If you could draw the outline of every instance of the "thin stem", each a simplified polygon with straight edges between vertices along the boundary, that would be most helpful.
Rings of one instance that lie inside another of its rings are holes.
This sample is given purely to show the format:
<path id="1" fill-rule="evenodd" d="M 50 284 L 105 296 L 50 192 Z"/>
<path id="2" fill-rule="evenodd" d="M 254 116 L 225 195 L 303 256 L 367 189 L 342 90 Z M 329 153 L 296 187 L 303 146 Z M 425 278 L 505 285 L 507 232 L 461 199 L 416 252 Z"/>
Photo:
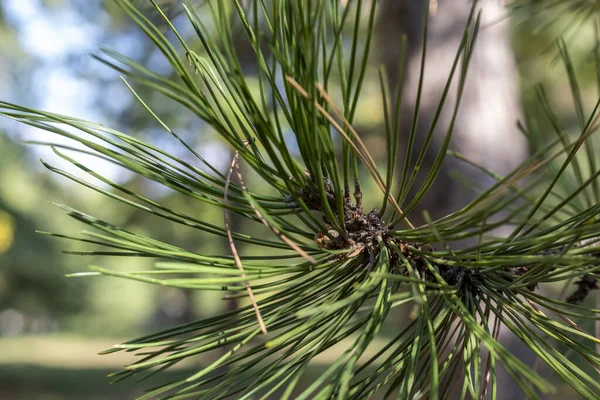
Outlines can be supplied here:
<path id="1" fill-rule="evenodd" d="M 240 271 L 244 271 L 243 266 L 233 239 L 230 224 L 229 213 L 228 209 L 224 209 L 224 223 L 227 231 L 228 241 L 237 267 Z M 267 329 L 249 283 L 246 279 L 244 282 L 245 287 L 251 302 L 259 325 L 262 333 L 267 335 Z M 224 189 L 224 202 L 228 204 L 228 193 L 232 175 L 234 168 L 238 167 L 239 152 L 236 151 L 231 163 L 226 179 L 226 183 Z M 241 276 L 245 277 L 245 273 Z"/>

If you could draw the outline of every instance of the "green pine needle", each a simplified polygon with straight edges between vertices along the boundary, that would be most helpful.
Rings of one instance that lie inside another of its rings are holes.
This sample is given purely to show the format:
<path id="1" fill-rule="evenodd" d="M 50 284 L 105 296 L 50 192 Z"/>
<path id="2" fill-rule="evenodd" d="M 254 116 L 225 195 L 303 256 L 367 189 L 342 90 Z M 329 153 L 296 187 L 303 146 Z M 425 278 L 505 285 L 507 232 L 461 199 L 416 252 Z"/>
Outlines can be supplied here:
<path id="1" fill-rule="evenodd" d="M 200 44 L 198 48 L 176 31 L 168 16 L 155 4 L 165 23 L 176 35 L 174 43 L 128 0 L 114 0 L 150 39 L 173 68 L 175 78 L 160 75 L 107 48 L 94 57 L 121 73 L 126 86 L 151 117 L 195 157 L 193 163 L 126 133 L 75 118 L 0 102 L 0 115 L 72 140 L 79 146 L 36 142 L 51 147 L 58 156 L 111 188 L 105 189 L 42 161 L 48 169 L 127 206 L 210 235 L 229 238 L 232 249 L 238 244 L 263 248 L 263 255 L 235 258 L 228 253 L 217 256 L 202 254 L 130 231 L 62 204 L 57 207 L 89 228 L 79 236 L 54 233 L 45 234 L 95 245 L 99 250 L 68 252 L 72 254 L 118 257 L 150 257 L 156 260 L 154 270 L 123 272 L 99 266 L 73 276 L 104 275 L 184 289 L 230 292 L 225 298 L 257 297 L 252 305 L 128 341 L 102 353 L 136 352 L 142 357 L 111 376 L 117 381 L 132 377 L 145 379 L 193 356 L 205 363 L 196 373 L 151 389 L 139 399 L 218 399 L 229 398 L 366 399 L 378 393 L 399 398 L 495 398 L 501 390 L 495 373 L 501 366 L 530 399 L 556 390 L 549 380 L 511 354 L 498 339 L 503 325 L 565 383 L 586 399 L 598 399 L 600 388 L 596 375 L 600 362 L 596 349 L 600 341 L 577 323 L 598 318 L 599 310 L 582 305 L 590 291 L 597 288 L 599 275 L 600 201 L 598 163 L 592 152 L 600 111 L 584 104 L 565 42 L 558 43 L 571 87 L 580 134 L 575 140 L 567 134 L 542 88 L 538 92 L 539 105 L 558 138 L 539 146 L 539 124 L 529 118 L 520 126 L 535 148 L 533 156 L 504 177 L 482 168 L 496 183 L 461 210 L 414 228 L 407 218 L 434 184 L 446 153 L 468 163 L 468 156 L 448 151 L 455 120 L 460 117 L 458 101 L 441 148 L 421 187 L 412 190 L 450 89 L 456 90 L 460 101 L 481 20 L 476 1 L 422 149 L 415 148 L 416 122 L 419 118 L 419 90 L 405 160 L 417 156 L 413 171 L 407 162 L 396 173 L 401 89 L 389 94 L 384 72 L 380 73 L 388 152 L 384 175 L 352 127 L 366 73 L 377 2 L 350 1 L 346 7 L 336 0 L 255 0 L 246 10 L 239 1 L 208 1 L 218 37 L 212 36 L 193 9 L 183 8 Z M 65 152 L 96 156 L 194 200 L 238 215 L 255 228 L 265 224 L 274 234 L 230 232 L 228 227 L 212 224 L 117 184 Z M 229 175 L 209 164 L 166 123 L 136 92 L 135 86 L 151 88 L 178 103 L 211 126 L 236 153 Z M 259 96 L 251 92 L 236 55 L 230 20 L 237 19 L 257 57 Z M 390 314 L 403 304 L 413 308 L 405 327 L 394 339 L 379 334 Z M 303 379 L 315 357 L 343 343 L 341 354 L 312 382 Z M 381 210 L 363 210 L 361 186 L 367 178 L 379 187 Z M 564 286 L 577 282 L 568 299 L 543 296 L 538 287 L 558 282 Z M 495 228 L 508 224 L 516 226 L 509 238 L 486 238 Z M 475 238 L 478 243 L 463 249 L 453 248 L 454 241 Z M 256 175 L 262 183 L 245 186 L 246 169 Z M 589 365 L 584 367 L 565 354 L 578 355 Z M 514 1 L 513 8 L 536 3 Z M 299 158 L 291 149 L 290 139 L 298 147 Z M 361 183 L 359 169 L 370 172 Z M 269 332 L 262 335 L 257 316 Z M 423 39 L 423 64 L 428 43 Z M 400 57 L 406 57 L 405 37 Z"/>

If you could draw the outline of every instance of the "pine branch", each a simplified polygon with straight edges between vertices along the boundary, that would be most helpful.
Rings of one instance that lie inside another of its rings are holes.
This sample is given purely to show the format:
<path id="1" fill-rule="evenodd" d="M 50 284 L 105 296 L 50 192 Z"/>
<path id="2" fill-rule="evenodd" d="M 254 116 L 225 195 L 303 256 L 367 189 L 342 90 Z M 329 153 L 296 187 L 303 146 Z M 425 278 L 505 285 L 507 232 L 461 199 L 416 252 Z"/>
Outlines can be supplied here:
<path id="1" fill-rule="evenodd" d="M 460 211 L 421 226 L 413 226 L 406 218 L 436 181 L 460 111 L 458 101 L 440 151 L 413 199 L 408 197 L 427 148 L 406 150 L 419 155 L 414 171 L 403 170 L 397 186 L 391 173 L 383 174 L 352 125 L 364 82 L 377 2 L 357 0 L 344 7 L 337 0 L 255 1 L 245 10 L 237 0 L 209 2 L 218 38 L 212 37 L 192 8 L 183 9 L 203 48 L 194 50 L 155 3 L 156 9 L 179 43 L 179 51 L 163 32 L 128 0 L 114 0 L 153 42 L 173 68 L 177 78 L 164 77 L 109 49 L 96 57 L 122 73 L 133 85 L 126 84 L 144 109 L 209 171 L 123 132 L 79 119 L 0 102 L 0 115 L 75 141 L 81 154 L 98 156 L 191 199 L 223 209 L 225 226 L 215 226 L 117 184 L 65 153 L 76 146 L 54 145 L 55 154 L 113 188 L 106 190 L 44 162 L 48 169 L 119 202 L 172 222 L 228 239 L 233 254 L 206 255 L 133 232 L 64 205 L 57 206 L 90 229 L 79 236 L 51 233 L 55 237 L 97 245 L 99 251 L 75 253 L 156 259 L 155 270 L 126 272 L 95 266 L 81 275 L 107 275 L 158 285 L 189 289 L 234 292 L 226 298 L 251 297 L 249 306 L 122 343 L 104 352 L 129 351 L 143 356 L 112 376 L 116 381 L 159 373 L 191 357 L 219 353 L 196 373 L 150 390 L 139 399 L 231 398 L 366 399 L 377 393 L 405 398 L 447 398 L 458 392 L 462 398 L 494 398 L 500 390 L 495 375 L 500 365 L 530 399 L 555 390 L 551 383 L 499 343 L 499 327 L 505 326 L 564 382 L 585 398 L 596 399 L 600 394 L 598 379 L 562 353 L 562 347 L 583 358 L 592 369 L 600 369 L 600 356 L 592 349 L 600 340 L 580 327 L 577 321 L 595 320 L 600 310 L 583 306 L 586 295 L 597 287 L 600 198 L 597 188 L 598 168 L 591 150 L 600 106 L 586 117 L 565 45 L 560 44 L 580 124 L 580 135 L 574 140 L 564 130 L 541 89 L 539 103 L 558 138 L 535 146 L 533 156 L 505 177 L 484 171 L 497 182 Z M 179 103 L 216 130 L 236 154 L 227 174 L 208 164 L 150 108 L 134 90 L 134 85 L 146 86 Z M 479 7 L 475 1 L 426 142 L 435 130 L 449 90 L 456 90 L 460 101 L 480 23 Z M 231 15 L 238 19 L 256 55 L 259 87 L 255 97 L 240 67 L 232 40 Z M 411 318 L 396 338 L 388 339 L 378 333 L 394 309 L 407 303 L 412 306 Z M 338 344 L 343 351 L 312 383 L 300 384 L 313 359 Z M 538 292 L 537 287 L 558 282 L 564 285 L 578 279 L 577 289 L 565 302 Z M 267 226 L 273 235 L 233 232 L 227 222 L 229 213 L 237 213 L 252 227 Z M 364 209 L 365 181 L 378 186 L 382 211 Z M 397 144 L 398 119 L 385 104 L 388 144 Z M 237 250 L 237 242 L 266 249 L 262 255 L 244 258 Z M 259 177 L 251 192 L 237 166 L 242 162 Z M 510 224 L 516 227 L 507 238 L 485 238 L 494 228 Z M 529 119 L 520 127 L 533 143 L 540 125 Z M 476 236 L 480 243 L 464 249 L 456 249 L 453 242 Z M 388 170 L 398 164 L 395 148 L 386 158 Z M 564 179 L 575 182 L 568 190 L 560 185 Z M 294 140 L 299 156 L 290 149 Z"/>

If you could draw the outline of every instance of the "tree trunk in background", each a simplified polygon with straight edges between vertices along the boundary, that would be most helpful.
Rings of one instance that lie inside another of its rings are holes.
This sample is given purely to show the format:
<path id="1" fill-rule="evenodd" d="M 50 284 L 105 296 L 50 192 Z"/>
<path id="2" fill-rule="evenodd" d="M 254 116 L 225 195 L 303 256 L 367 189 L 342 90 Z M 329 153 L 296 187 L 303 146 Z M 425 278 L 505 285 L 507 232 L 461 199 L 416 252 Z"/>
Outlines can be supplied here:
<path id="1" fill-rule="evenodd" d="M 481 0 L 480 5 L 483 10 L 481 28 L 472 58 L 450 148 L 463 154 L 475 162 L 500 174 L 506 174 L 528 156 L 527 141 L 515 127 L 520 115 L 520 106 L 517 71 L 512 50 L 510 46 L 508 20 L 499 0 Z M 424 6 L 424 0 L 383 0 L 379 22 L 380 54 L 388 72 L 391 89 L 395 91 L 398 67 L 400 37 L 404 32 L 408 37 L 408 54 L 403 96 L 400 155 L 404 154 L 416 98 L 420 70 Z M 429 14 L 429 28 L 425 76 L 415 150 L 419 151 L 431 123 L 458 47 L 472 4 L 471 0 L 439 0 L 436 11 Z M 411 217 L 411 222 L 422 223 L 422 209 L 427 209 L 434 219 L 460 209 L 476 196 L 472 191 L 461 186 L 450 178 L 450 171 L 454 170 L 469 177 L 483 187 L 488 187 L 494 182 L 482 173 L 448 156 L 440 174 L 421 206 Z M 453 85 L 436 130 L 431 148 L 426 159 L 421 179 L 413 185 L 418 188 L 435 157 L 449 125 L 456 98 L 456 85 Z M 503 328 L 500 339 L 505 346 L 527 364 L 532 365 L 535 356 Z M 522 393 L 515 383 L 499 368 L 498 377 L 500 390 L 498 394 L 500 399 L 521 398 Z"/>
<path id="2" fill-rule="evenodd" d="M 509 39 L 509 27 L 500 0 L 482 0 L 480 4 L 483 10 L 481 28 L 472 58 L 450 148 L 465 155 L 475 162 L 500 174 L 505 174 L 526 158 L 528 151 L 526 140 L 516 128 L 516 123 L 520 116 L 520 107 L 517 72 Z M 411 123 L 412 113 L 417 92 L 420 69 L 424 5 L 424 0 L 383 0 L 380 21 L 380 52 L 387 70 L 392 88 L 396 85 L 400 36 L 405 32 L 408 36 L 409 48 L 408 61 L 403 99 L 401 134 L 404 144 L 399 152 L 403 154 Z M 417 152 L 425 137 L 436 109 L 460 41 L 472 4 L 471 0 L 439 0 L 436 12 L 429 16 L 429 32 L 425 76 L 417 134 Z M 423 208 L 428 210 L 433 218 L 443 216 L 462 207 L 474 197 L 473 192 L 457 185 L 450 177 L 450 170 L 457 170 L 484 186 L 488 186 L 492 183 L 485 175 L 448 156 L 434 186 L 423 204 Z M 443 110 L 426 163 L 432 164 L 448 127 L 456 99 L 456 85 L 453 85 Z M 419 220 L 420 210 L 413 218 Z M 428 171 L 425 167 L 422 176 Z"/>

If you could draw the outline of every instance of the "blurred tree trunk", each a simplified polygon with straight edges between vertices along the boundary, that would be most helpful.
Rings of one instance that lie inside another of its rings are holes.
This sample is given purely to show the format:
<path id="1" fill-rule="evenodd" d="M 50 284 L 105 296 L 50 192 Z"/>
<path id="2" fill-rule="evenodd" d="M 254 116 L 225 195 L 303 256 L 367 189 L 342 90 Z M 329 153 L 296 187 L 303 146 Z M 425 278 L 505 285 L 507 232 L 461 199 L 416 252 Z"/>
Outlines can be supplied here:
<path id="1" fill-rule="evenodd" d="M 520 106 L 517 71 L 509 38 L 509 26 L 500 0 L 481 0 L 480 5 L 483 10 L 481 27 L 470 65 L 464 92 L 450 147 L 477 163 L 501 174 L 506 174 L 528 156 L 527 141 L 515 127 L 520 115 Z M 404 154 L 411 126 L 420 72 L 424 11 L 424 0 L 383 0 L 379 22 L 380 54 L 387 71 L 392 90 L 396 89 L 401 35 L 406 34 L 408 38 L 408 50 L 402 109 L 400 155 Z M 473 0 L 438 0 L 430 12 L 427 54 L 420 117 L 418 123 L 415 155 L 420 149 L 431 123 L 458 47 Z M 449 176 L 453 170 L 468 177 L 484 188 L 494 183 L 482 173 L 448 156 L 436 181 L 418 211 L 410 217 L 412 222 L 422 223 L 422 210 L 426 208 L 434 219 L 460 209 L 476 196 L 473 192 L 461 186 Z M 450 121 L 453 107 L 456 101 L 456 85 L 453 85 L 436 131 L 422 170 L 421 180 L 414 184 L 415 192 L 436 156 Z M 534 357 L 514 336 L 503 329 L 500 341 L 531 367 Z M 503 371 L 499 371 L 498 378 L 502 389 L 498 394 L 501 399 L 521 398 L 522 394 L 516 385 Z M 506 234 L 506 230 L 494 233 Z"/>
<path id="2" fill-rule="evenodd" d="M 527 157 L 528 151 L 526 140 L 516 128 L 516 123 L 520 116 L 520 107 L 517 72 L 509 39 L 509 27 L 500 0 L 481 0 L 480 5 L 483 10 L 481 27 L 470 65 L 466 84 L 450 148 L 463 154 L 475 162 L 500 174 L 505 174 Z M 396 78 L 398 67 L 400 37 L 404 32 L 408 37 L 408 61 L 403 98 L 401 136 L 404 144 L 400 150 L 401 155 L 406 147 L 417 92 L 421 58 L 424 5 L 424 0 L 383 0 L 379 26 L 380 54 L 387 69 L 392 90 L 397 85 Z M 435 3 L 437 10 L 429 14 L 429 30 L 424 84 L 417 133 L 417 151 L 419 151 L 437 107 L 462 35 L 473 0 L 440 0 Z M 449 171 L 456 170 L 484 186 L 489 186 L 491 181 L 481 173 L 448 156 L 441 173 L 423 205 L 433 217 L 441 217 L 462 207 L 475 196 L 472 192 L 457 185 L 450 177 Z M 427 161 L 431 164 L 445 135 L 456 99 L 456 85 L 453 85 L 436 130 Z M 424 176 L 428 168 L 421 168 Z"/>

